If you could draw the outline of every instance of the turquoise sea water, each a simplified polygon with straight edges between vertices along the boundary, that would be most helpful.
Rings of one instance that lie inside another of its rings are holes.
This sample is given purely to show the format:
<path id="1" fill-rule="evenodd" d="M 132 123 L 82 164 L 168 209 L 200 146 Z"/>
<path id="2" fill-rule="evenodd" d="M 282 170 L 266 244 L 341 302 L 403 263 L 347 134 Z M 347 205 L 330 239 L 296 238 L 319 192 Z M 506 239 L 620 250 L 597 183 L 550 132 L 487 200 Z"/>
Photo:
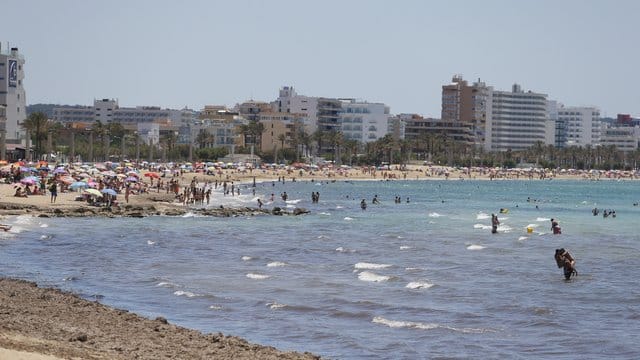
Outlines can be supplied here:
<path id="1" fill-rule="evenodd" d="M 207 332 L 221 332 L 285 350 L 308 351 L 335 359 L 496 358 L 640 358 L 640 288 L 637 272 L 640 268 L 640 206 L 640 181 L 464 181 L 295 182 L 258 184 L 255 196 L 244 186 L 239 197 L 214 196 L 211 206 L 255 205 L 257 196 L 267 200 L 272 192 L 277 200 L 265 206 L 304 207 L 312 211 L 305 216 L 216 218 L 192 216 L 107 219 L 103 218 L 58 219 L 21 216 L 6 220 L 13 225 L 12 233 L 0 234 L 0 275 L 27 279 L 78 293 L 87 298 L 150 317 L 163 316 L 173 323 Z M 576 259 L 579 275 L 567 283 L 553 260 L 554 249 L 566 247 Z M 495 213 L 504 208 L 498 235 L 490 232 L 491 213 Z M 594 207 L 616 210 L 616 218 L 591 215 Z M 550 235 L 550 218 L 557 218 L 564 234 Z M 320 203 L 311 204 L 311 191 L 320 191 Z M 290 197 L 287 205 L 277 196 L 285 190 Z M 365 212 L 359 208 L 363 197 L 370 204 Z M 382 200 L 378 206 L 370 203 L 375 194 Z M 403 198 L 400 204 L 393 203 L 395 195 Z"/>

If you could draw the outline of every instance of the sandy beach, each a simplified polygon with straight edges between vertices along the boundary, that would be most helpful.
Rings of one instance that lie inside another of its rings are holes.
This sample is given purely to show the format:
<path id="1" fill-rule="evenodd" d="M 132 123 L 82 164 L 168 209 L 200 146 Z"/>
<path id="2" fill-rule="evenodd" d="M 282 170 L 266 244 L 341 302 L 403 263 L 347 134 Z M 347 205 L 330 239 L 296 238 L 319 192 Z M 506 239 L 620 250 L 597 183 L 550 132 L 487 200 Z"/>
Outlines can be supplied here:
<path id="1" fill-rule="evenodd" d="M 146 319 L 123 310 L 114 309 L 53 289 L 41 289 L 36 284 L 18 280 L 0 279 L 0 358 L 17 359 L 127 359 L 131 358 L 148 359 L 168 358 L 191 359 L 217 358 L 226 359 L 309 359 L 318 357 L 311 354 L 281 352 L 273 348 L 250 344 L 240 338 L 218 334 L 204 334 L 167 323 L 165 319 Z M 553 179 L 582 179 L 586 180 L 635 179 L 637 175 L 630 173 L 547 172 L 473 170 L 438 167 L 413 166 L 403 169 L 392 167 L 392 170 L 348 169 L 310 171 L 294 169 L 240 171 L 234 170 L 222 170 L 213 175 L 189 172 L 173 178 L 178 181 L 181 189 L 188 186 L 195 179 L 198 184 L 218 182 L 232 182 L 236 184 L 249 184 L 253 182 L 290 181 L 341 181 L 350 180 L 402 181 L 447 179 L 451 181 L 516 179 L 537 181 Z M 123 195 L 118 194 L 121 211 L 91 206 L 80 200 L 82 191 L 65 191 L 58 194 L 56 201 L 52 203 L 49 194 L 14 197 L 17 184 L 3 183 L 0 187 L 0 224 L 3 217 L 16 215 L 51 216 L 120 216 L 179 215 L 190 209 L 163 188 L 151 188 L 146 192 L 129 196 L 129 203 L 124 202 Z M 140 176 L 141 182 L 151 184 L 151 178 Z M 171 177 L 161 179 L 165 185 Z M 257 208 L 242 211 L 257 211 Z"/>

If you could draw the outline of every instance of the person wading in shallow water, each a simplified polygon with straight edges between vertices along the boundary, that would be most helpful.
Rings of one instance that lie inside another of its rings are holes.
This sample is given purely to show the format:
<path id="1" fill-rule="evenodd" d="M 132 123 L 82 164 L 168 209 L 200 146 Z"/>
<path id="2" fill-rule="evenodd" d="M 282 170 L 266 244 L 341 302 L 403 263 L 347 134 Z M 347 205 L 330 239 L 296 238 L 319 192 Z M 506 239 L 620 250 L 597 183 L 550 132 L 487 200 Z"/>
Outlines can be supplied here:
<path id="1" fill-rule="evenodd" d="M 500 224 L 498 217 L 496 216 L 498 215 L 492 214 L 492 233 L 494 234 L 498 233 L 497 232 L 498 225 Z"/>
<path id="2" fill-rule="evenodd" d="M 558 223 L 555 219 L 551 219 L 551 229 L 553 232 L 553 234 L 561 234 L 561 229 Z"/>
<path id="3" fill-rule="evenodd" d="M 579 274 L 575 268 L 575 260 L 568 251 L 563 248 L 559 248 L 561 249 L 556 249 L 555 254 L 555 258 L 558 268 L 563 268 L 564 274 L 566 280 L 570 280 L 571 276 Z"/>

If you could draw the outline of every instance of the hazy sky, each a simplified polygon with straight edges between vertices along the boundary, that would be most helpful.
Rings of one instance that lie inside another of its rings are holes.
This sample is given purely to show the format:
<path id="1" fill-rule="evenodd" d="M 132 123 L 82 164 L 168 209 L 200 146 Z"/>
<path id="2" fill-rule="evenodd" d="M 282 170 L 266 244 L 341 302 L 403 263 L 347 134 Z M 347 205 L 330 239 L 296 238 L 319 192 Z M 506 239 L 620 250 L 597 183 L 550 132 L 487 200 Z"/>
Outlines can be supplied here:
<path id="1" fill-rule="evenodd" d="M 596 105 L 605 117 L 625 112 L 640 116 L 639 21 L 640 1 L 544 0 L 467 1 L 279 0 L 180 1 L 170 0 L 75 0 L 25 0 L 0 3 L 0 39 L 4 52 L 8 42 L 25 56 L 27 103 L 92 104 L 94 98 L 118 98 L 121 106 L 152 105 L 173 108 L 189 107 L 198 110 L 206 104 L 232 105 L 249 99 L 274 101 L 281 86 L 292 85 L 302 95 L 355 98 L 389 104 L 392 113 L 418 113 L 428 116 L 440 117 L 441 86 L 450 81 L 453 74 L 462 74 L 467 81 L 481 79 L 498 90 L 509 90 L 517 82 L 526 90 L 545 93 L 566 105 Z"/>

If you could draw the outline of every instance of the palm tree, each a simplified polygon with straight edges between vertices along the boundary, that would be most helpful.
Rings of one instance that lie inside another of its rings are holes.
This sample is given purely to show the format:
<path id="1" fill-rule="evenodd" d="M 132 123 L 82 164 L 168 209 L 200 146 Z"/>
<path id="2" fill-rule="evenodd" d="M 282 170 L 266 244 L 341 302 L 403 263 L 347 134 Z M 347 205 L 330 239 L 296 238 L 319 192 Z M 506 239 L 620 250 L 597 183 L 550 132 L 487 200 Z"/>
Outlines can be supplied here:
<path id="1" fill-rule="evenodd" d="M 48 130 L 51 123 L 48 120 L 45 114 L 41 112 L 36 112 L 29 115 L 24 121 L 21 125 L 25 130 L 27 134 L 28 141 L 32 140 L 35 145 L 35 155 L 38 159 L 44 150 L 43 147 L 43 141 L 47 138 L 48 134 Z M 29 154 L 27 154 L 28 159 L 29 158 Z"/>

